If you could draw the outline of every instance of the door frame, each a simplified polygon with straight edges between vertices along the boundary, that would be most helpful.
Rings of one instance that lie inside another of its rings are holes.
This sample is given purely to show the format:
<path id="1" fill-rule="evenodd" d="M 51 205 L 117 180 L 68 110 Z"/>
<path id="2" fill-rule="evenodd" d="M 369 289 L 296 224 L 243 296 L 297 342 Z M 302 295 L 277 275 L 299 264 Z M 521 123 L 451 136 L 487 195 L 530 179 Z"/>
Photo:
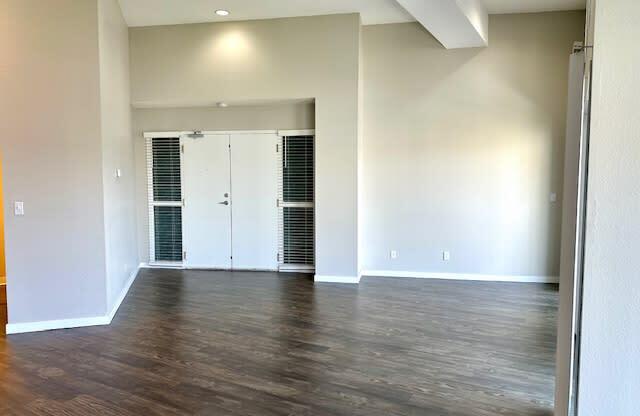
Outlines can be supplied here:
<path id="1" fill-rule="evenodd" d="M 195 134 L 207 136 L 208 135 L 258 135 L 262 134 L 267 135 L 289 136 L 296 135 L 311 135 L 315 136 L 315 129 L 301 129 L 287 130 L 273 129 L 271 130 L 224 130 L 202 131 L 197 130 L 183 131 L 152 131 L 143 133 L 144 140 L 158 138 L 178 138 L 181 140 L 187 136 Z M 149 251 L 150 257 L 147 265 L 152 268 L 162 268 L 189 269 L 185 260 L 178 262 L 156 262 L 151 255 L 154 251 L 154 221 L 152 209 L 154 205 L 152 201 L 149 197 L 149 192 L 152 192 L 153 186 L 153 178 L 148 176 L 147 181 L 148 185 L 147 189 L 148 216 L 149 214 L 148 223 L 149 228 L 148 233 Z M 184 192 L 184 156 L 183 152 L 181 149 L 180 156 L 181 187 Z M 182 194 L 182 206 L 184 209 L 184 193 Z M 184 221 L 182 221 L 182 232 L 184 237 Z M 150 162 L 147 155 L 146 165 Z M 233 262 L 231 270 L 240 270 L 233 268 Z"/>

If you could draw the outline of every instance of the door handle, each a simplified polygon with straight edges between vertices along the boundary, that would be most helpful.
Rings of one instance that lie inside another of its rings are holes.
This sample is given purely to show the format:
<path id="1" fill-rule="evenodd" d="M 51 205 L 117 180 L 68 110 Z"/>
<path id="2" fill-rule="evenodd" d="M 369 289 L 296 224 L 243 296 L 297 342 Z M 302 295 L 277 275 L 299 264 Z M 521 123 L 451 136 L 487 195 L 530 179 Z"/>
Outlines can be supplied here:
<path id="1" fill-rule="evenodd" d="M 229 202 L 227 201 L 222 201 L 224 202 L 220 202 L 217 204 L 228 206 L 229 204 Z"/>

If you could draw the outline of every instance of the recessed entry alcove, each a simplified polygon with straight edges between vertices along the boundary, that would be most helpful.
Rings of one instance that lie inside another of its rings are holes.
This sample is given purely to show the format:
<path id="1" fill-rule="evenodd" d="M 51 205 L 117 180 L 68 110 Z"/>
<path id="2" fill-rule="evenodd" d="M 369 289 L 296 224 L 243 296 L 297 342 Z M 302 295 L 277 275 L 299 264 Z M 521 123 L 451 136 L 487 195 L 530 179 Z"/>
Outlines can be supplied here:
<path id="1" fill-rule="evenodd" d="M 133 120 L 136 138 L 138 183 L 146 192 L 137 196 L 141 202 L 143 197 L 146 210 L 139 210 L 139 234 L 144 248 L 140 255 L 146 257 L 150 266 L 229 270 L 291 271 L 313 273 L 315 268 L 315 103 L 313 99 L 248 102 L 226 101 L 207 106 L 168 108 L 151 107 L 133 109 Z"/>

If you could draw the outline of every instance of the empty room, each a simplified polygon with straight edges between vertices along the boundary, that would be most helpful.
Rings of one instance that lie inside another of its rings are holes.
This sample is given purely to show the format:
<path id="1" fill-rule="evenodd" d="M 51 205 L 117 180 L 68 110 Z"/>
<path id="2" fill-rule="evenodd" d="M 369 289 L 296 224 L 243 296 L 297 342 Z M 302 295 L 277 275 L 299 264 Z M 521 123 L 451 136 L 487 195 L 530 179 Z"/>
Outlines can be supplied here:
<path id="1" fill-rule="evenodd" d="M 220 415 L 637 416 L 640 388 L 639 311 L 640 187 L 640 95 L 639 2 L 629 0 L 1 0 L 0 7 L 0 415 Z"/>

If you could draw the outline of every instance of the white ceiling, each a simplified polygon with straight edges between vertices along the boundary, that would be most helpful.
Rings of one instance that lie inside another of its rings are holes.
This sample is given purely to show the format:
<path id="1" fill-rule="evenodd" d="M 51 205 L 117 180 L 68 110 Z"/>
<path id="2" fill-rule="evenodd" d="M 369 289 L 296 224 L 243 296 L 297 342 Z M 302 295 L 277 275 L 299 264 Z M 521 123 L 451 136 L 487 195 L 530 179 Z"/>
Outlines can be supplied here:
<path id="1" fill-rule="evenodd" d="M 378 24 L 414 21 L 415 19 L 400 6 L 396 0 L 119 0 L 126 20 L 129 26 L 144 26 L 222 21 L 264 19 L 283 17 L 307 16 L 356 12 L 360 12 L 364 24 Z M 586 0 L 484 0 L 490 13 L 514 13 L 543 11 L 584 9 Z M 218 17 L 213 12 L 218 9 L 228 9 L 232 14 L 227 17 Z"/>
<path id="2" fill-rule="evenodd" d="M 415 20 L 394 0 L 119 0 L 127 23 L 131 26 L 140 26 L 239 20 L 265 19 L 282 17 L 309 16 L 343 13 L 360 12 L 365 24 L 404 22 Z M 227 17 L 219 17 L 214 14 L 215 9 L 225 9 L 230 11 L 231 15 Z"/>

